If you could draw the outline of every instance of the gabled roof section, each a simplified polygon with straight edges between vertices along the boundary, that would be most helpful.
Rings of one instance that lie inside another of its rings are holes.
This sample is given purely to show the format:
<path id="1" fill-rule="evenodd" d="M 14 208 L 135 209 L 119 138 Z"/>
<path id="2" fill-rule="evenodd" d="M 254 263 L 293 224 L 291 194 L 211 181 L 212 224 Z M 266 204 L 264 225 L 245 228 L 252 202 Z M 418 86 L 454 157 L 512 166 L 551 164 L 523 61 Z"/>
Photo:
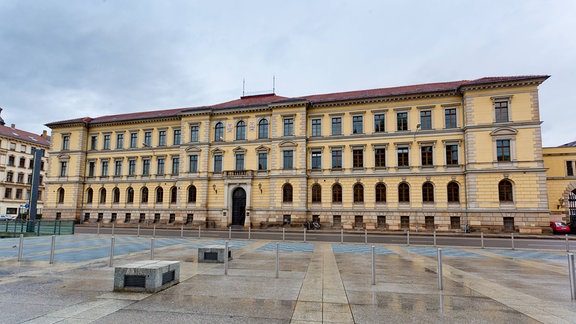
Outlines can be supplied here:
<path id="1" fill-rule="evenodd" d="M 265 106 L 270 104 L 275 103 L 286 101 L 290 101 L 291 98 L 279 96 L 273 94 L 266 94 L 247 96 L 243 96 L 239 99 L 215 105 L 209 107 L 215 110 L 223 109 L 244 108 L 259 106 Z"/>
<path id="2" fill-rule="evenodd" d="M 50 142 L 45 138 L 39 135 L 25 131 L 5 126 L 0 125 L 0 136 L 5 136 L 10 138 L 19 139 L 17 140 L 28 142 L 35 145 L 50 146 Z"/>

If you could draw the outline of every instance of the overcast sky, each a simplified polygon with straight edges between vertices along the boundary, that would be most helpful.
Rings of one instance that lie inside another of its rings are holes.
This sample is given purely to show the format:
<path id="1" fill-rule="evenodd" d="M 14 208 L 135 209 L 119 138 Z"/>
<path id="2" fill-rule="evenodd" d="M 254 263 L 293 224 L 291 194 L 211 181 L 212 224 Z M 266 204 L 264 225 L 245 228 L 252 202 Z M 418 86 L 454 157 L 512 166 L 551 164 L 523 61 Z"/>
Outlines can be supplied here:
<path id="1" fill-rule="evenodd" d="M 41 134 L 45 123 L 79 117 L 215 104 L 239 98 L 242 94 L 242 79 L 246 79 L 246 92 L 272 90 L 272 77 L 276 75 L 276 94 L 283 96 L 295 96 L 497 76 L 546 74 L 552 77 L 540 86 L 540 105 L 544 146 L 556 146 L 576 139 L 576 0 L 390 1 L 314 1 L 310 0 L 272 1 L 110 0 L 0 0 L 0 106 L 4 109 L 1 115 L 8 125 L 14 123 L 20 129 Z"/>

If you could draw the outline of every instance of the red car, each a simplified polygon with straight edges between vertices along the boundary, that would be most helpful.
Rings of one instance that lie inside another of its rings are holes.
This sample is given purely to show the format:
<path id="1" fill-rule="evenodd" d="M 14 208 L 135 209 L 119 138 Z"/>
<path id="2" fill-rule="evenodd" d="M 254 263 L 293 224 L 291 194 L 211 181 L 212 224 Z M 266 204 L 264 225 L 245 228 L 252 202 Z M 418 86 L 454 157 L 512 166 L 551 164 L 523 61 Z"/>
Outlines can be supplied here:
<path id="1" fill-rule="evenodd" d="M 550 225 L 554 234 L 559 233 L 569 233 L 571 232 L 570 227 L 563 222 L 550 222 Z"/>

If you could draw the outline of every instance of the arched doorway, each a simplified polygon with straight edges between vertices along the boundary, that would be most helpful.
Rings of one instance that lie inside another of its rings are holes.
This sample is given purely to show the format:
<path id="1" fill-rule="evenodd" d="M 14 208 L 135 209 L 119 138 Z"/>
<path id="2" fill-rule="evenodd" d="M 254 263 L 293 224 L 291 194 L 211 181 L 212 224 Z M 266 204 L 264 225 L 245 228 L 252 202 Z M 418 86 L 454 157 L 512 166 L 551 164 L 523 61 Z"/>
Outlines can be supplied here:
<path id="1" fill-rule="evenodd" d="M 232 196 L 232 225 L 244 226 L 245 219 L 246 201 L 246 191 L 242 188 L 239 187 L 234 190 Z"/>

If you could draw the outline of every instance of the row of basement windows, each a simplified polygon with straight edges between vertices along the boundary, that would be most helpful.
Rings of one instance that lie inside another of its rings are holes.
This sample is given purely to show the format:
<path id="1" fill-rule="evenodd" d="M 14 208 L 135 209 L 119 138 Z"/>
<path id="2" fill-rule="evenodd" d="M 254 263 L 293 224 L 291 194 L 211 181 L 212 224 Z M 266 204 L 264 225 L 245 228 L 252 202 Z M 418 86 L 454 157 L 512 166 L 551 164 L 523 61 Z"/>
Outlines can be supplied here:
<path id="1" fill-rule="evenodd" d="M 185 224 L 189 224 L 193 223 L 194 219 L 194 214 L 187 214 Z M 124 218 L 124 223 L 130 223 L 132 220 L 132 213 L 125 213 Z M 159 223 L 161 219 L 161 213 L 155 213 L 153 218 L 152 223 Z M 138 223 L 142 223 L 146 221 L 146 213 L 139 213 Z M 176 219 L 176 213 L 170 213 L 168 223 L 174 223 Z M 116 222 L 118 217 L 118 213 L 111 213 L 110 220 L 111 223 Z M 96 222 L 104 222 L 104 213 L 98 213 Z M 90 222 L 90 213 L 85 213 L 84 215 L 83 222 Z M 59 219 L 59 214 L 58 212 L 55 219 Z"/>
<path id="2" fill-rule="evenodd" d="M 167 130 L 159 130 L 156 144 L 152 140 L 152 131 L 144 131 L 143 146 L 167 146 Z M 494 105 L 496 122 L 505 122 L 509 121 L 508 108 L 508 101 L 496 101 Z M 458 127 L 457 108 L 446 108 L 444 112 L 444 128 L 449 129 Z M 416 129 L 427 130 L 433 129 L 432 116 L 432 110 L 420 110 L 420 122 Z M 396 131 L 409 131 L 408 112 L 396 112 Z M 352 118 L 352 134 L 364 134 L 364 116 L 355 114 Z M 386 114 L 374 114 L 374 133 L 386 132 Z M 269 119 L 261 119 L 258 123 L 258 139 L 269 139 Z M 343 135 L 342 117 L 331 117 L 331 136 Z M 294 136 L 294 118 L 283 118 L 283 136 Z M 311 136 L 322 136 L 322 118 L 311 118 Z M 236 123 L 235 140 L 246 140 L 246 122 L 242 120 Z M 214 127 L 214 141 L 224 141 L 224 122 L 217 122 Z M 199 125 L 191 125 L 190 130 L 190 142 L 199 142 Z M 178 145 L 182 142 L 181 129 L 174 129 L 172 135 L 172 145 Z M 130 132 L 129 148 L 138 148 L 138 132 Z M 111 134 L 103 134 L 102 150 L 111 150 Z M 124 133 L 116 133 L 116 149 L 124 149 Z M 99 135 L 90 135 L 90 150 L 97 150 Z M 70 150 L 70 135 L 65 134 L 62 141 L 62 150 Z"/>
<path id="3" fill-rule="evenodd" d="M 513 202 L 513 186 L 511 181 L 504 179 L 498 183 L 499 202 Z M 452 181 L 447 184 L 447 201 L 454 203 L 460 202 L 460 185 L 456 182 Z M 433 183 L 427 181 L 422 186 L 422 202 L 429 203 L 435 202 L 435 189 Z M 406 182 L 401 182 L 398 186 L 398 202 L 403 203 L 410 202 L 410 185 Z M 365 186 L 360 183 L 355 183 L 352 188 L 353 200 L 354 203 L 364 203 Z M 387 202 L 387 186 L 383 183 L 378 183 L 375 187 L 375 203 L 383 203 Z M 338 183 L 331 186 L 332 199 L 332 203 L 342 203 L 343 187 Z M 314 184 L 311 188 L 311 199 L 312 203 L 322 203 L 322 188 L 320 184 Z M 293 188 L 291 184 L 287 183 L 282 188 L 282 201 L 288 203 L 293 202 Z"/>
<path id="4" fill-rule="evenodd" d="M 507 179 L 503 179 L 498 184 L 499 202 L 513 202 L 513 185 L 511 181 Z M 460 185 L 456 182 L 452 181 L 447 184 L 447 202 L 460 202 Z M 427 181 L 422 186 L 422 201 L 430 203 L 435 201 L 435 188 L 432 182 Z M 401 182 L 398 186 L 398 202 L 410 202 L 410 185 L 406 182 Z M 383 183 L 378 183 L 375 187 L 375 202 L 380 203 L 387 202 L 387 186 Z M 360 183 L 355 183 L 352 189 L 353 199 L 355 203 L 364 203 L 364 186 Z M 312 203 L 318 203 L 322 202 L 322 187 L 318 183 L 311 186 L 311 199 Z M 331 187 L 333 203 L 342 203 L 343 189 L 338 182 Z M 293 188 L 291 184 L 287 183 L 282 188 L 282 198 L 283 202 L 288 203 L 293 202 Z M 187 203 L 196 203 L 197 190 L 194 185 L 190 185 L 187 189 Z M 158 186 L 155 190 L 154 202 L 159 203 L 164 203 L 164 189 Z M 142 203 L 149 203 L 149 189 L 143 186 L 140 190 L 140 198 Z M 134 203 L 135 193 L 134 188 L 130 187 L 126 191 L 126 203 Z M 112 203 L 118 203 L 121 201 L 120 194 L 120 189 L 116 187 L 112 191 Z M 175 186 L 170 189 L 170 203 L 177 203 L 178 190 Z M 94 200 L 94 189 L 88 188 L 86 192 L 86 203 L 91 204 Z M 99 203 L 106 203 L 107 199 L 107 191 L 104 187 L 99 190 Z M 59 188 L 57 194 L 58 203 L 64 203 L 65 195 L 65 189 Z"/>
<path id="5" fill-rule="evenodd" d="M 113 161 L 113 172 L 110 174 L 110 160 L 102 160 L 100 166 L 100 176 L 123 176 L 123 161 L 118 159 Z M 511 161 L 510 140 L 496 140 L 497 161 Z M 445 144 L 445 165 L 459 165 L 458 144 Z M 433 145 L 424 145 L 420 147 L 421 166 L 434 166 Z M 397 167 L 409 167 L 409 147 L 397 147 Z M 343 149 L 332 149 L 331 154 L 332 162 L 331 169 L 343 169 Z M 374 148 L 374 167 L 386 167 L 386 148 Z M 294 169 L 294 150 L 282 150 L 282 169 Z M 353 168 L 364 168 L 364 148 L 352 149 Z M 310 169 L 315 170 L 322 170 L 322 151 L 311 151 Z M 268 153 L 258 151 L 258 170 L 268 170 Z M 245 153 L 236 153 L 235 158 L 235 170 L 245 170 Z M 163 175 L 166 171 L 166 159 L 162 157 L 156 157 L 156 174 Z M 198 155 L 189 155 L 188 172 L 194 173 L 198 171 Z M 213 162 L 213 172 L 222 172 L 223 155 L 215 154 Z M 175 175 L 179 174 L 180 164 L 180 158 L 175 156 L 171 158 L 171 174 Z M 151 175 L 151 159 L 145 157 L 142 161 L 142 175 Z M 136 159 L 128 159 L 128 176 L 135 176 L 137 163 Z M 93 178 L 96 174 L 96 161 L 89 161 L 87 175 Z M 68 161 L 60 161 L 60 177 L 67 176 Z"/>

